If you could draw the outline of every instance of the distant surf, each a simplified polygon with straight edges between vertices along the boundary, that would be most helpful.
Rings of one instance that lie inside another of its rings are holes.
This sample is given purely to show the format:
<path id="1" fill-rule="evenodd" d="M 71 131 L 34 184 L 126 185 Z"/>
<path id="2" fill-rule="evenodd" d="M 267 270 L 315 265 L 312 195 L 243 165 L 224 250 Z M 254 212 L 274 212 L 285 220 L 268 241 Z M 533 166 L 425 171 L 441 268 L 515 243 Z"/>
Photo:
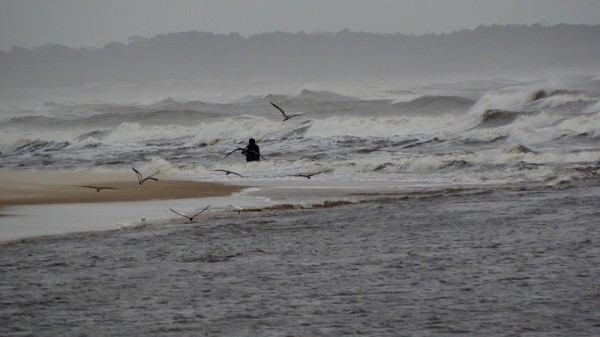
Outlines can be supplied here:
<path id="1" fill-rule="evenodd" d="M 475 82 L 469 81 L 382 89 L 366 88 L 319 90 L 303 89 L 293 95 L 276 92 L 261 95 L 249 94 L 223 102 L 168 98 L 149 103 L 94 103 L 48 102 L 34 106 L 4 107 L 0 121 L 0 167 L 43 169 L 100 169 L 126 171 L 133 165 L 149 171 L 157 170 L 198 180 L 221 181 L 230 180 L 214 169 L 227 169 L 254 180 L 291 180 L 298 173 L 328 170 L 327 180 L 425 181 L 429 179 L 458 183 L 495 183 L 559 180 L 571 175 L 582 175 L 576 169 L 595 164 L 600 157 L 600 147 L 596 141 L 600 135 L 600 88 L 592 77 L 583 77 L 562 84 L 495 79 Z M 244 146 L 249 138 L 255 138 L 267 160 L 250 166 L 239 156 L 224 156 L 233 149 Z M 285 122 L 281 122 L 281 115 L 269 102 L 303 114 Z M 517 144 L 535 150 L 530 152 L 510 152 Z M 536 169 L 522 171 L 523 163 L 535 164 Z"/>

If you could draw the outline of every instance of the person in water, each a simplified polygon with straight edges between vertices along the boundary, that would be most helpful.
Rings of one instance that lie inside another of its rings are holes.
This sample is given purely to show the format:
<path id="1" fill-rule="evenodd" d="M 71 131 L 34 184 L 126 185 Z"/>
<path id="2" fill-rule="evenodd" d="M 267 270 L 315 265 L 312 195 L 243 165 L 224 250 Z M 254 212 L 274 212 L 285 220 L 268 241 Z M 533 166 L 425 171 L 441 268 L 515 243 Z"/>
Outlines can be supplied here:
<path id="1" fill-rule="evenodd" d="M 246 155 L 246 160 L 247 162 L 256 161 L 260 161 L 260 150 L 258 145 L 256 145 L 255 139 L 251 138 L 250 137 L 249 142 L 249 143 L 246 148 L 242 150 L 242 154 Z"/>

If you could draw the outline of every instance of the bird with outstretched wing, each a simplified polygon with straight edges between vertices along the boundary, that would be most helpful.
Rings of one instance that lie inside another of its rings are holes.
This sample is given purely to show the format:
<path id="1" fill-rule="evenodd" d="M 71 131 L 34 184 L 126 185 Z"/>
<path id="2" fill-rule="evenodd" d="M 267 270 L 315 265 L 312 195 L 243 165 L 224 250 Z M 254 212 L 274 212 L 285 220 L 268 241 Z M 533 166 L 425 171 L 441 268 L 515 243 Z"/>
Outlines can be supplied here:
<path id="1" fill-rule="evenodd" d="M 159 179 L 153 177 L 160 172 L 160 170 L 144 178 L 142 174 L 137 170 L 134 168 L 131 169 L 135 172 L 138 180 L 138 182 L 141 186 L 145 181 L 150 180 L 159 181 Z"/>
<path id="2" fill-rule="evenodd" d="M 269 103 L 276 108 L 276 109 L 280 111 L 284 118 L 283 121 L 286 121 L 291 118 L 294 117 L 302 115 L 303 114 L 296 114 L 290 115 L 286 114 L 284 110 L 272 102 Z"/>
<path id="3" fill-rule="evenodd" d="M 245 177 L 240 174 L 239 173 L 228 170 L 220 169 L 216 169 L 211 171 L 222 172 L 226 173 L 226 175 L 232 174 L 236 175 L 240 177 Z"/>
<path id="4" fill-rule="evenodd" d="M 200 211 L 191 216 L 185 215 L 176 211 L 171 208 L 170 209 L 172 212 L 178 215 L 188 219 L 191 223 L 192 222 L 194 218 L 208 209 L 211 205 L 209 203 L 209 205 Z"/>
<path id="5" fill-rule="evenodd" d="M 109 190 L 118 190 L 115 188 L 110 187 L 102 186 L 84 185 L 79 187 L 84 187 L 89 188 L 96 189 L 97 192 L 99 192 L 104 189 Z"/>
<path id="6" fill-rule="evenodd" d="M 325 171 L 314 172 L 316 173 L 300 174 L 296 174 L 292 176 L 300 177 L 304 177 L 308 179 L 309 179 L 313 176 L 314 176 L 318 174 L 329 172 L 332 172 L 329 170 L 323 170 Z"/>
<path id="7" fill-rule="evenodd" d="M 250 150 L 246 148 L 236 148 L 225 155 L 225 157 L 226 157 L 232 154 L 237 151 L 242 151 L 242 154 L 244 154 L 247 152 L 248 152 L 252 153 L 257 154 L 264 160 L 266 160 L 266 158 L 262 155 L 261 154 L 256 152 L 257 151 Z"/>

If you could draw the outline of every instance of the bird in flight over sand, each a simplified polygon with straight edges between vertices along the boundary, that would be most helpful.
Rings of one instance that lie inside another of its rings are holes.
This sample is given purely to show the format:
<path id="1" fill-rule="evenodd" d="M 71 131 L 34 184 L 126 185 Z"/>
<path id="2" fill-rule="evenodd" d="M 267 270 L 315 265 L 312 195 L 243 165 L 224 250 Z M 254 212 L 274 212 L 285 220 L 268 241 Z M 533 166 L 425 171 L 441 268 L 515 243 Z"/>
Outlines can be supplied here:
<path id="1" fill-rule="evenodd" d="M 211 206 L 210 204 L 202 210 L 191 216 L 188 216 L 180 213 L 170 208 L 171 211 L 176 214 L 186 218 L 189 219 L 190 222 L 192 222 L 195 217 L 202 213 L 210 207 Z"/>
<path id="2" fill-rule="evenodd" d="M 272 102 L 269 103 L 275 107 L 275 108 L 281 112 L 284 118 L 283 121 L 287 121 L 289 119 L 293 117 L 302 115 L 303 114 L 298 114 L 290 115 L 286 114 L 283 109 L 282 109 L 278 106 Z"/>
<path id="3" fill-rule="evenodd" d="M 131 169 L 135 172 L 135 173 L 138 179 L 139 184 L 142 185 L 145 181 L 150 180 L 159 181 L 159 179 L 152 177 L 154 176 L 160 172 L 161 171 L 158 171 L 144 178 L 140 172 L 134 168 Z"/>
<path id="4" fill-rule="evenodd" d="M 226 173 L 226 175 L 232 174 L 236 175 L 240 177 L 244 177 L 240 174 L 232 171 L 221 169 L 216 169 L 211 171 L 217 171 Z"/>
<path id="5" fill-rule="evenodd" d="M 225 155 L 225 157 L 226 157 L 232 154 L 237 151 L 244 151 L 244 150 L 254 154 L 258 153 L 252 150 L 248 150 L 247 148 L 237 148 L 233 150 Z M 266 160 L 266 158 L 259 153 L 257 154 L 264 160 Z"/>
<path id="6" fill-rule="evenodd" d="M 323 170 L 325 171 L 314 172 L 316 173 L 302 174 L 296 174 L 292 176 L 303 177 L 307 177 L 305 178 L 309 179 L 313 176 L 319 174 L 327 172 L 331 172 L 328 170 Z"/>
<path id="7" fill-rule="evenodd" d="M 82 187 L 91 188 L 96 189 L 97 192 L 101 192 L 99 191 L 105 189 L 110 190 L 116 190 L 116 188 L 100 186 L 85 185 L 83 186 L 79 186 Z"/>

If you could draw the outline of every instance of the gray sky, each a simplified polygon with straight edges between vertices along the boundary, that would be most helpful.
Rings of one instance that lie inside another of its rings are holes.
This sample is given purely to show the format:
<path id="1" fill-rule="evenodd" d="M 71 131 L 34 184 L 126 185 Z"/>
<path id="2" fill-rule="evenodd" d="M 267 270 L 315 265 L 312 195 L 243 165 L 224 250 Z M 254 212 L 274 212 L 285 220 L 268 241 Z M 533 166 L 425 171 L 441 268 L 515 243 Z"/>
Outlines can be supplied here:
<path id="1" fill-rule="evenodd" d="M 245 36 L 259 33 L 276 31 L 299 32 L 339 31 L 346 28 L 356 31 L 415 34 L 450 32 L 466 28 L 470 29 L 482 24 L 530 24 L 534 23 L 551 24 L 563 23 L 584 24 L 600 24 L 600 0 L 301 0 L 31 0 L 0 0 L 0 49 L 9 50 L 11 45 L 30 47 L 54 43 L 77 47 L 100 47 L 111 41 L 127 42 L 130 36 L 152 37 L 158 34 L 195 30 L 219 33 L 237 32 Z"/>

